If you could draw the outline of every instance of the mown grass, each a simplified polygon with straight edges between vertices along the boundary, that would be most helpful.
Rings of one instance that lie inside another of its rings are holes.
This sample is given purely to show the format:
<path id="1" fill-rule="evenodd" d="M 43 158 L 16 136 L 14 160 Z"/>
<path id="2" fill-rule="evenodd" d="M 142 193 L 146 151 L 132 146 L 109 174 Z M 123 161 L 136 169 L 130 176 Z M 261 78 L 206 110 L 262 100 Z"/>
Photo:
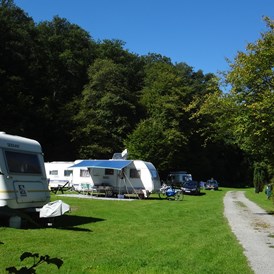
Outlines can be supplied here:
<path id="1" fill-rule="evenodd" d="M 13 266 L 18 268 L 26 265 L 31 265 L 31 260 L 20 262 L 19 257 L 25 251 L 62 259 L 64 263 L 58 271 L 55 265 L 44 264 L 37 268 L 37 273 L 175 273 L 224 273 L 228 274 L 241 273 L 253 273 L 250 268 L 244 255 L 243 250 L 232 233 L 223 214 L 223 197 L 226 189 L 218 191 L 204 191 L 204 195 L 198 196 L 185 196 L 184 201 L 171 201 L 154 199 L 129 201 L 108 201 L 62 197 L 63 201 L 71 205 L 72 211 L 56 220 L 54 228 L 34 229 L 15 229 L 7 227 L 0 227 L 1 236 L 0 255 L 0 273 L 5 273 L 6 267 Z M 51 196 L 53 200 L 61 197 Z"/>

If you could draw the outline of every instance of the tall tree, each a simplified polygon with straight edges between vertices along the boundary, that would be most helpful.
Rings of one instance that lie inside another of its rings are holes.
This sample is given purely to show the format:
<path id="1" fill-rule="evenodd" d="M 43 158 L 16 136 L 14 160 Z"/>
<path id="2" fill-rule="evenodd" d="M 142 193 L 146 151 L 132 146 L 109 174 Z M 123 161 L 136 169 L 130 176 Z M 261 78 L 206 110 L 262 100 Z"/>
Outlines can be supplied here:
<path id="1" fill-rule="evenodd" d="M 123 140 L 132 129 L 135 123 L 136 117 L 136 108 L 137 102 L 136 95 L 129 90 L 128 80 L 126 76 L 126 68 L 120 64 L 115 64 L 112 60 L 106 59 L 96 59 L 95 63 L 89 68 L 89 82 L 86 86 L 83 92 L 83 97 L 79 102 L 79 111 L 75 117 L 75 123 L 78 125 L 73 133 L 75 142 L 79 144 L 80 148 L 79 158 L 109 158 L 114 152 L 118 152 L 124 149 L 123 144 Z"/>
<path id="2" fill-rule="evenodd" d="M 185 149 L 186 149 L 187 138 L 187 134 L 181 132 L 180 127 L 183 122 L 181 118 L 182 112 L 182 99 L 184 96 L 181 83 L 181 78 L 173 65 L 166 62 L 161 62 L 157 61 L 151 64 L 149 62 L 146 72 L 145 84 L 141 96 L 141 102 L 147 112 L 147 120 L 140 124 L 135 131 L 132 136 L 130 136 L 127 145 L 132 148 L 131 150 L 129 150 L 132 157 L 141 157 L 146 160 L 154 161 L 155 164 L 163 170 L 175 165 L 182 160 L 181 155 L 186 153 L 178 153 Z M 145 136 L 147 133 L 147 137 L 142 140 L 136 138 L 136 136 Z M 159 139 L 158 134 L 162 134 Z M 133 149 L 133 141 L 135 147 L 135 149 Z M 151 141 L 154 145 L 150 146 Z M 136 155 L 137 150 L 140 152 Z M 151 150 L 147 148 L 151 146 Z M 147 130 L 145 126 L 149 127 Z M 151 130 L 154 129 L 155 133 Z"/>
<path id="3" fill-rule="evenodd" d="M 46 160 L 56 160 L 75 159 L 75 154 L 71 141 L 71 131 L 73 130 L 72 117 L 75 111 L 72 102 L 76 97 L 80 96 L 84 86 L 87 82 L 87 72 L 89 65 L 95 60 L 96 44 L 91 38 L 89 34 L 78 26 L 69 22 L 65 19 L 55 16 L 52 21 L 41 22 L 37 27 L 39 33 L 38 42 L 40 50 L 39 53 L 39 75 L 33 84 L 37 89 L 39 96 L 37 99 L 42 126 L 36 130 L 40 132 L 39 137 L 47 150 Z"/>
<path id="4" fill-rule="evenodd" d="M 0 115 L 2 122 L 1 130 L 34 138 L 40 141 L 45 152 L 46 160 L 71 159 L 75 158 L 70 141 L 70 133 L 72 129 L 71 117 L 74 113 L 71 102 L 76 97 L 80 95 L 87 80 L 87 70 L 94 58 L 96 45 L 92 40 L 87 32 L 76 25 L 70 23 L 65 19 L 56 17 L 50 22 L 43 22 L 38 25 L 22 10 L 11 1 L 2 0 L 0 7 L 0 56 L 1 60 L 0 67 L 0 87 L 1 91 L 0 102 L 1 106 Z"/>
<path id="5" fill-rule="evenodd" d="M 274 73 L 273 69 L 274 65 L 274 24 L 269 18 L 265 18 L 268 27 L 268 31 L 262 34 L 260 39 L 254 43 L 247 44 L 247 49 L 245 53 L 239 52 L 234 61 L 229 64 L 231 68 L 226 77 L 227 82 L 232 86 L 231 93 L 240 111 L 234 121 L 235 131 L 235 138 L 240 147 L 252 155 L 256 160 L 260 161 L 267 160 L 274 166 L 274 157 L 271 152 L 274 148 Z"/>
<path id="6" fill-rule="evenodd" d="M 26 128 L 27 125 L 32 123 L 33 109 L 35 107 L 33 91 L 29 87 L 33 79 L 32 75 L 35 74 L 36 68 L 35 66 L 36 62 L 37 47 L 35 43 L 37 34 L 33 20 L 21 9 L 14 5 L 13 1 L 1 1 L 0 6 L 0 65 L 0 91 L 1 89 L 0 103 L 1 107 L 0 111 L 1 123 L 1 129 L 13 134 L 20 134 L 25 135 L 29 133 Z"/>
<path id="7" fill-rule="evenodd" d="M 130 135 L 126 142 L 131 157 L 136 157 L 151 161 L 162 171 L 173 169 L 192 169 L 195 159 L 192 155 L 193 150 L 198 151 L 198 147 L 201 148 L 201 141 L 196 133 L 197 129 L 196 121 L 190 119 L 193 109 L 188 108 L 190 104 L 197 96 L 201 97 L 210 91 L 210 81 L 214 75 L 204 75 L 201 71 L 195 72 L 187 65 L 183 63 L 174 65 L 161 58 L 152 59 L 149 57 L 146 72 L 145 83 L 140 100 L 147 112 L 147 118 L 137 126 L 134 132 Z"/>
<path id="8" fill-rule="evenodd" d="M 269 30 L 261 35 L 261 38 L 253 44 L 248 44 L 245 52 L 239 52 L 235 58 L 234 62 L 230 62 L 230 70 L 225 74 L 225 79 L 231 87 L 230 92 L 224 94 L 217 92 L 206 97 L 199 112 L 210 121 L 206 132 L 211 139 L 223 140 L 225 143 L 238 146 L 244 153 L 248 161 L 250 168 L 260 166 L 271 165 L 273 171 L 274 161 L 273 152 L 274 146 L 274 113 L 273 109 L 274 103 L 274 73 L 273 69 L 274 65 L 274 41 L 273 22 L 267 18 L 266 21 Z"/>

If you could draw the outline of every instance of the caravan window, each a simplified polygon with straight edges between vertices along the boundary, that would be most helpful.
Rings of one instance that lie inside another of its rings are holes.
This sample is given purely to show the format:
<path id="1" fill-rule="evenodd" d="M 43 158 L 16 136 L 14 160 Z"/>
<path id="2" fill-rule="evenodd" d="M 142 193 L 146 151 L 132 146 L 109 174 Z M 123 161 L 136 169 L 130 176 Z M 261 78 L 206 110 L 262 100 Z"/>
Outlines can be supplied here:
<path id="1" fill-rule="evenodd" d="M 73 171 L 71 170 L 64 170 L 64 176 L 66 177 L 70 177 L 72 175 Z"/>
<path id="2" fill-rule="evenodd" d="M 10 151 L 5 151 L 5 154 L 7 163 L 7 167 L 9 171 L 9 172 L 14 173 L 35 174 L 41 174 L 42 172 L 40 164 L 38 157 L 38 155 L 34 154 L 25 153 Z"/>
<path id="3" fill-rule="evenodd" d="M 150 169 L 150 173 L 151 173 L 153 179 L 158 179 L 159 176 L 157 171 L 155 170 Z"/>
<path id="4" fill-rule="evenodd" d="M 81 169 L 80 172 L 80 177 L 89 177 L 90 176 L 89 171 L 85 169 Z"/>
<path id="5" fill-rule="evenodd" d="M 49 173 L 49 175 L 58 175 L 58 170 L 50 170 Z"/>
<path id="6" fill-rule="evenodd" d="M 130 169 L 130 178 L 140 178 L 140 175 L 141 171 L 136 169 Z"/>
<path id="7" fill-rule="evenodd" d="M 105 175 L 114 175 L 114 169 L 105 169 Z"/>
<path id="8" fill-rule="evenodd" d="M 159 179 L 159 177 L 158 173 L 156 169 L 153 165 L 154 164 L 152 164 L 148 162 L 145 163 L 150 172 L 151 175 L 153 179 Z"/>

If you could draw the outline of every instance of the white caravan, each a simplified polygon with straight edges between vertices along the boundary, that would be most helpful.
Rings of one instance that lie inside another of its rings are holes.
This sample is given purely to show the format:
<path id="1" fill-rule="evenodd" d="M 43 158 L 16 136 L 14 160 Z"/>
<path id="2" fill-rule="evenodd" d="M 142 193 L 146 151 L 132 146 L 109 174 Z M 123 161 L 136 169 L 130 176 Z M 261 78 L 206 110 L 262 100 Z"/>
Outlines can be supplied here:
<path id="1" fill-rule="evenodd" d="M 71 187 L 75 190 L 81 192 L 79 191 L 91 190 L 93 186 L 93 182 L 89 173 L 88 169 L 84 167 L 83 168 L 75 169 L 70 168 L 71 166 L 80 162 L 82 160 L 77 160 L 73 162 L 60 161 L 46 162 L 45 167 L 50 189 L 56 189 L 59 187 L 67 186 L 65 187 Z"/>
<path id="2" fill-rule="evenodd" d="M 83 160 L 71 167 L 75 169 L 80 168 L 88 168 L 92 180 L 95 187 L 99 190 L 107 190 L 107 192 L 113 195 L 126 194 L 144 194 L 145 197 L 147 197 L 153 192 L 158 192 L 161 186 L 160 179 L 158 173 L 156 169 L 152 163 L 139 160 L 129 160 L 111 159 L 109 160 Z"/>
<path id="3" fill-rule="evenodd" d="M 7 216 L 13 216 L 16 214 L 23 217 L 23 212 L 40 212 L 40 218 L 43 212 L 43 208 L 46 204 L 50 208 L 50 196 L 44 163 L 43 155 L 41 147 L 37 141 L 23 137 L 10 135 L 0 131 L 0 214 L 3 214 Z"/>
<path id="4" fill-rule="evenodd" d="M 70 187 L 72 182 L 73 170 L 67 168 L 74 164 L 74 162 L 73 162 L 53 161 L 55 162 L 47 162 L 45 163 L 46 175 L 48 179 L 49 187 L 51 189 L 57 188 L 65 185 L 69 187 L 69 185 Z"/>
<path id="5" fill-rule="evenodd" d="M 50 201 L 50 196 L 44 165 L 42 150 L 40 145 L 37 141 L 17 136 L 9 135 L 2 132 L 0 134 L 0 207 L 6 206 L 13 209 L 35 207 L 41 207 Z"/>

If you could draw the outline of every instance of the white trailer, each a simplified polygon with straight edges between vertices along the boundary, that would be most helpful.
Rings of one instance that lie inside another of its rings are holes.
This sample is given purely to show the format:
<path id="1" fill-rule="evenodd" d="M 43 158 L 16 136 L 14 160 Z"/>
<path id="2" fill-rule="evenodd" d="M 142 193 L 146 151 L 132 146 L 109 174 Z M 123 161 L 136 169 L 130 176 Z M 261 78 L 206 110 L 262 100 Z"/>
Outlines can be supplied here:
<path id="1" fill-rule="evenodd" d="M 93 182 L 89 173 L 88 169 L 84 167 L 83 168 L 75 169 L 69 168 L 73 165 L 78 163 L 83 160 L 77 160 L 75 161 L 60 161 L 46 162 L 45 165 L 46 172 L 49 183 L 50 190 L 61 188 L 65 186 L 70 187 L 75 190 L 79 192 L 89 190 L 91 190 L 93 186 Z"/>
<path id="2" fill-rule="evenodd" d="M 14 212 L 38 212 L 42 211 L 42 208 L 50 202 L 50 194 L 45 169 L 43 155 L 41 146 L 37 141 L 23 137 L 10 135 L 2 132 L 0 134 L 0 214 L 8 215 L 9 214 L 14 216 Z"/>
<path id="3" fill-rule="evenodd" d="M 48 178 L 49 187 L 51 190 L 59 187 L 63 187 L 65 185 L 69 187 L 70 187 L 72 182 L 73 170 L 68 168 L 69 167 L 74 164 L 74 162 L 54 161 L 52 162 L 46 162 L 45 165 L 47 180 Z"/>
<path id="4" fill-rule="evenodd" d="M 2 132 L 0 134 L 0 207 L 7 206 L 12 209 L 35 207 L 41 207 L 50 201 L 50 195 L 49 193 L 47 179 L 45 171 L 42 150 L 40 145 L 37 141 L 17 136 L 8 135 Z"/>
<path id="5" fill-rule="evenodd" d="M 153 192 L 158 192 L 161 186 L 159 175 L 155 167 L 152 163 L 139 160 L 129 160 L 111 159 L 109 160 L 83 160 L 76 164 L 71 167 L 75 169 L 84 167 L 88 169 L 92 180 L 94 185 L 97 189 L 105 190 L 109 193 L 113 195 L 132 194 L 144 194 L 145 197 L 147 197 Z"/>

